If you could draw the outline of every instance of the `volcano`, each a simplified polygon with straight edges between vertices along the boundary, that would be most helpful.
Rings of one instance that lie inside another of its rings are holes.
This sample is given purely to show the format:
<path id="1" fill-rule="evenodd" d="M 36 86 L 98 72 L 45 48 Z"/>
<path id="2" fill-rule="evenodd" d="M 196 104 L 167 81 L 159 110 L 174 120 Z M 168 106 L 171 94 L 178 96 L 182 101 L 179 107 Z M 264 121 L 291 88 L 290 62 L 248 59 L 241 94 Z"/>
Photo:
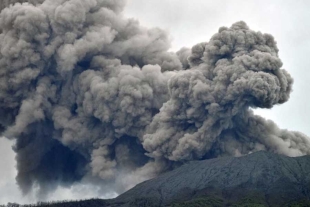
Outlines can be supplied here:
<path id="1" fill-rule="evenodd" d="M 114 199 L 108 200 L 93 199 L 84 201 L 56 203 L 41 203 L 36 206 L 53 207 L 69 207 L 74 206 L 87 207 L 91 206 L 110 207 L 157 207 L 164 206 L 175 207 L 210 206 L 214 207 L 231 206 L 265 207 L 273 206 L 310 206 L 310 156 L 294 157 L 289 157 L 272 153 L 265 151 L 261 151 L 240 157 L 226 157 L 190 162 L 174 170 L 157 177 L 139 184 L 133 188 Z"/>

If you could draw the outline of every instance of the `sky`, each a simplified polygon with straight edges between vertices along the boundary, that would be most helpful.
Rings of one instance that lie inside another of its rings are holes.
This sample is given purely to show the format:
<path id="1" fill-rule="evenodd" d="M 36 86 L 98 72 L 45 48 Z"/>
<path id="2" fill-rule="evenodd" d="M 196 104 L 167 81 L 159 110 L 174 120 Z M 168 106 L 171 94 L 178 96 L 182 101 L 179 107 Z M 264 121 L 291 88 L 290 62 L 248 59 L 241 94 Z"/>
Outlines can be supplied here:
<path id="1" fill-rule="evenodd" d="M 286 103 L 267 110 L 256 109 L 254 112 L 274 121 L 282 128 L 297 131 L 310 135 L 310 129 L 307 127 L 310 122 L 310 108 L 307 106 L 310 99 L 307 85 L 310 78 L 310 72 L 308 68 L 310 61 L 308 57 L 310 53 L 310 13 L 309 8 L 310 2 L 305 0 L 288 0 L 284 1 L 276 0 L 271 1 L 263 0 L 250 0 L 246 1 L 242 0 L 220 0 L 216 1 L 208 0 L 195 0 L 191 1 L 185 0 L 128 0 L 128 4 L 124 12 L 125 16 L 132 17 L 139 20 L 141 24 L 147 27 L 159 27 L 168 30 L 172 39 L 172 44 L 171 51 L 176 51 L 183 47 L 190 47 L 200 42 L 208 41 L 220 26 L 230 26 L 235 22 L 242 20 L 246 22 L 251 29 L 265 33 L 269 33 L 273 35 L 278 43 L 279 55 L 284 64 L 283 67 L 291 74 L 294 79 L 293 91 L 290 100 Z M 15 166 L 14 153 L 11 148 L 12 143 L 0 137 L 0 204 L 5 204 L 8 202 L 15 202 L 24 203 L 35 202 L 36 198 L 32 195 L 24 197 L 20 194 L 14 178 L 16 174 Z M 50 198 L 51 200 L 74 199 L 97 197 L 107 198 L 116 195 L 101 195 L 99 190 L 85 184 L 80 184 L 67 189 L 58 189 Z"/>

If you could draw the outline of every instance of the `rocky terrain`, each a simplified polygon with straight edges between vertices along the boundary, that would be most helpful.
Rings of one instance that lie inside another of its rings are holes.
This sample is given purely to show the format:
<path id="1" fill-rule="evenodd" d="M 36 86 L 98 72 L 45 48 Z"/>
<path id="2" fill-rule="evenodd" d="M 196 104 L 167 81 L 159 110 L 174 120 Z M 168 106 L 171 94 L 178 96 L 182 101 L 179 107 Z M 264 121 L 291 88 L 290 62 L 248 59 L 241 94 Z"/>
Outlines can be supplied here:
<path id="1" fill-rule="evenodd" d="M 194 161 L 186 164 L 173 171 L 169 172 L 151 180 L 146 181 L 140 184 L 116 198 L 111 200 L 92 200 L 80 202 L 54 203 L 42 203 L 35 206 L 50 206 L 59 207 L 82 206 L 108 206 L 112 207 L 121 206 L 143 206 L 147 207 L 152 206 L 168 206 L 172 207 L 195 206 L 310 206 L 310 156 L 306 156 L 293 158 L 264 151 L 260 151 L 243 157 L 228 157 L 199 161 Z"/>
<path id="2" fill-rule="evenodd" d="M 236 203 L 245 199 L 255 200 L 262 205 L 271 206 L 283 206 L 286 204 L 310 199 L 310 156 L 292 158 L 263 151 L 246 156 L 237 158 L 229 157 L 200 161 L 196 161 L 188 163 L 177 169 L 154 179 L 145 182 L 138 185 L 132 189 L 119 196 L 116 200 L 128 203 L 138 200 L 145 200 L 149 199 L 153 203 L 160 206 L 182 201 L 192 200 L 198 198 L 217 198 L 223 201 L 222 204 Z"/>

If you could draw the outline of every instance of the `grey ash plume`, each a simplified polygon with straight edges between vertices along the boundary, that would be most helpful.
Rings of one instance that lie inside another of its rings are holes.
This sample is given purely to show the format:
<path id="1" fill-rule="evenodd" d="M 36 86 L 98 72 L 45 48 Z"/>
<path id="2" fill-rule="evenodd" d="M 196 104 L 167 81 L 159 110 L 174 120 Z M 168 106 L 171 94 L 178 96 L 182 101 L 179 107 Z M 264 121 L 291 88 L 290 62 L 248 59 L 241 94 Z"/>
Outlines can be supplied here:
<path id="1" fill-rule="evenodd" d="M 310 154 L 310 139 L 301 133 L 279 129 L 275 123 L 253 114 L 251 108 L 271 108 L 275 105 L 285 103 L 289 98 L 293 81 L 291 77 L 282 67 L 275 40 L 271 35 L 253 31 L 243 22 L 237 22 L 229 28 L 223 27 L 207 42 L 199 43 L 191 49 L 183 48 L 176 53 L 168 52 L 170 45 L 169 34 L 158 28 L 149 29 L 139 25 L 139 21 L 125 18 L 122 13 L 125 4 L 124 0 L 48 0 L 10 1 L 6 0 L 0 3 L 1 12 L 0 19 L 0 133 L 7 138 L 16 140 L 15 150 L 18 170 L 17 182 L 25 194 L 37 185 L 41 192 L 46 192 L 58 185 L 68 186 L 83 179 L 98 180 L 120 192 L 144 179 L 152 177 L 187 161 L 222 156 L 238 156 L 261 150 L 266 150 L 292 156 Z"/>

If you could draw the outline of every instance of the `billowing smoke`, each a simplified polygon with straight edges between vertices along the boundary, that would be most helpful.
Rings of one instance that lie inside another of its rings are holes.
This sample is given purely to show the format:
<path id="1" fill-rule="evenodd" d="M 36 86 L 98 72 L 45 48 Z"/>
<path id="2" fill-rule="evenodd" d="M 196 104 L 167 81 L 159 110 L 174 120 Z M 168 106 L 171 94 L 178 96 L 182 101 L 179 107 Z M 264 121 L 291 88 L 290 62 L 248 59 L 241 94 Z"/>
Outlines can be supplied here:
<path id="1" fill-rule="evenodd" d="M 183 48 L 176 53 L 168 52 L 170 40 L 166 32 L 157 28 L 149 29 L 142 27 L 135 19 L 127 19 L 121 14 L 126 2 L 122 0 L 48 0 L 10 1 L 4 0 L 0 5 L 2 9 L 0 17 L 0 133 L 7 138 L 16 140 L 15 150 L 18 170 L 17 181 L 24 194 L 37 186 L 44 193 L 60 185 L 69 186 L 79 181 L 99 182 L 119 192 L 141 181 L 173 168 L 187 161 L 212 158 L 222 156 L 238 156 L 261 150 L 267 150 L 292 156 L 310 154 L 310 141 L 304 134 L 280 129 L 272 122 L 253 114 L 251 108 L 271 108 L 288 100 L 291 90 L 293 80 L 285 70 L 281 69 L 282 63 L 278 56 L 278 49 L 275 41 L 271 35 L 253 31 L 243 22 L 237 22 L 229 28 L 223 27 L 209 41 L 197 44 L 191 49 Z"/>
<path id="2" fill-rule="evenodd" d="M 41 3 L 45 1 L 43 0 L 1 0 L 0 5 L 0 10 L 1 10 L 12 5 L 16 3 L 22 3 L 26 2 L 36 5 Z"/>

